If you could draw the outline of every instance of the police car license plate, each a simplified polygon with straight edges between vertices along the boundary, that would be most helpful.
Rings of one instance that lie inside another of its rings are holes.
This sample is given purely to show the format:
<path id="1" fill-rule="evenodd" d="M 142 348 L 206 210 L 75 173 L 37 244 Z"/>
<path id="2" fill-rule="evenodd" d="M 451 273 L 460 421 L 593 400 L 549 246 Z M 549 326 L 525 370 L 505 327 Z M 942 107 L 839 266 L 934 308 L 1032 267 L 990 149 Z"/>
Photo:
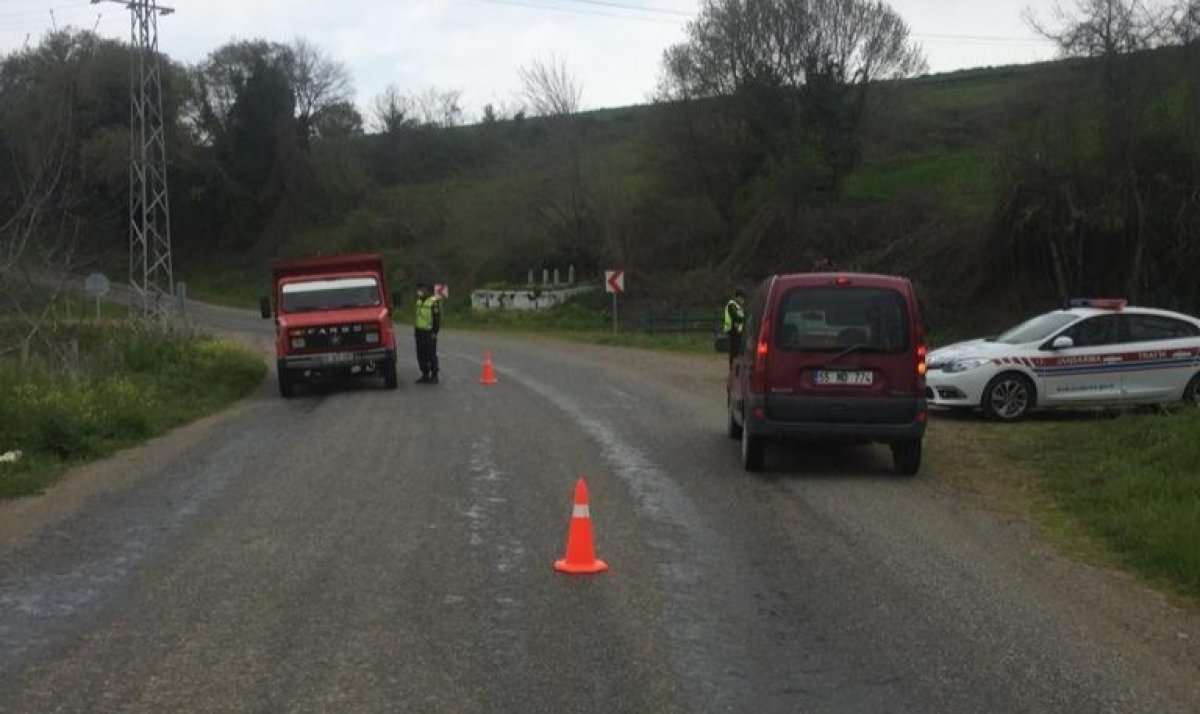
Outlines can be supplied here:
<path id="1" fill-rule="evenodd" d="M 815 385 L 826 386 L 872 386 L 874 382 L 874 375 L 873 371 L 829 370 L 815 370 L 813 374 L 813 381 Z"/>

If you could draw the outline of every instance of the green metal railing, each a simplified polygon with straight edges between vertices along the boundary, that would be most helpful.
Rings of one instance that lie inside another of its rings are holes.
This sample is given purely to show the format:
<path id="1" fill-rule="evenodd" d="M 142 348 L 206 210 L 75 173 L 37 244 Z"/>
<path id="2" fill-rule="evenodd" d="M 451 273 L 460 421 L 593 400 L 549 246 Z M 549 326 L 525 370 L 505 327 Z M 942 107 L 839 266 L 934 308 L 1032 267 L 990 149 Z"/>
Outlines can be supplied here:
<path id="1" fill-rule="evenodd" d="M 715 334 L 720 332 L 721 322 L 719 311 L 705 308 L 686 308 L 666 311 L 652 311 L 645 314 L 641 322 L 642 331 L 648 334 L 677 333 L 700 333 Z"/>

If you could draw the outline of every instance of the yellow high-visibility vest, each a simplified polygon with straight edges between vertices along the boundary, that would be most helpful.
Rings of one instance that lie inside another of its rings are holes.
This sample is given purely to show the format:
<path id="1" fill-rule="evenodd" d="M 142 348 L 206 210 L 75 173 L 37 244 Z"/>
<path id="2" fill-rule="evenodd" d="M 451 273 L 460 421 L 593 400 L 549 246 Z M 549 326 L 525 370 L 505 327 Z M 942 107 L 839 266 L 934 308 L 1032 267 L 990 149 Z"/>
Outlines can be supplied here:
<path id="1" fill-rule="evenodd" d="M 743 308 L 735 299 L 731 299 L 724 310 L 723 325 L 724 333 L 737 332 L 741 332 L 744 326 L 745 320 L 745 312 Z"/>
<path id="2" fill-rule="evenodd" d="M 416 301 L 416 311 L 414 325 L 417 330 L 432 330 L 433 326 L 433 314 L 438 300 L 435 296 L 431 295 Z"/>

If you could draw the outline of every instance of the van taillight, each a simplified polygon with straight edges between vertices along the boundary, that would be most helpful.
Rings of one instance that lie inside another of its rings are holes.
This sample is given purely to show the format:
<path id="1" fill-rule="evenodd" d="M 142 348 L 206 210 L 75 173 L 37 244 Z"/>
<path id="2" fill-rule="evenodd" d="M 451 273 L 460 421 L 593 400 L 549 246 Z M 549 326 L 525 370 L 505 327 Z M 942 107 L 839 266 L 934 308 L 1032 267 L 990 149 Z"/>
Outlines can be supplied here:
<path id="1" fill-rule="evenodd" d="M 769 352 L 769 344 L 764 336 L 757 344 L 754 363 L 754 368 L 752 384 L 752 391 L 756 393 L 765 393 L 767 388 L 767 360 Z"/>
<path id="2" fill-rule="evenodd" d="M 917 348 L 916 353 L 916 369 L 919 377 L 925 377 L 927 370 L 927 364 L 926 360 L 927 352 L 927 348 L 924 344 L 920 344 Z"/>

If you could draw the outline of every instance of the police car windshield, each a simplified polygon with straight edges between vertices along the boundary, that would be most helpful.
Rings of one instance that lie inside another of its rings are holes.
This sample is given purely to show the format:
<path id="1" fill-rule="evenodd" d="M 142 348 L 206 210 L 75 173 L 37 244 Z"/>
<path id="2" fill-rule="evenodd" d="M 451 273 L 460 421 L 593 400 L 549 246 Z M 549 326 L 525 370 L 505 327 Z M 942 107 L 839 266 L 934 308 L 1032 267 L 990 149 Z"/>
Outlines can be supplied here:
<path id="1" fill-rule="evenodd" d="M 286 313 L 306 312 L 363 307 L 374 307 L 382 305 L 382 298 L 377 282 L 374 278 L 343 278 L 291 283 L 285 284 L 282 289 L 282 310 Z"/>
<path id="2" fill-rule="evenodd" d="M 1008 344 L 1023 344 L 1045 340 L 1061 329 L 1078 320 L 1079 316 L 1064 312 L 1055 312 L 1042 315 L 1021 324 L 996 338 L 996 342 Z"/>

